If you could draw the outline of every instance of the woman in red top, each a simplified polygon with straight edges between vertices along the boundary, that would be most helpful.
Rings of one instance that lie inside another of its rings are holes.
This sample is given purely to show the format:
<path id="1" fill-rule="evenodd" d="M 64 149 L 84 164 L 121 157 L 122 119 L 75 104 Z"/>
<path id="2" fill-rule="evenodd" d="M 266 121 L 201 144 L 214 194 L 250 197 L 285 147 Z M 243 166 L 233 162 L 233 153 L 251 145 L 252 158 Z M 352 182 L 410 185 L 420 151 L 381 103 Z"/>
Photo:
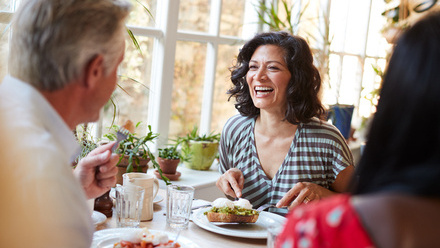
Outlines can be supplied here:
<path id="1" fill-rule="evenodd" d="M 406 31 L 399 40 L 389 63 L 381 92 L 381 96 L 362 159 L 356 169 L 356 176 L 353 182 L 352 195 L 340 195 L 298 207 L 291 211 L 283 231 L 278 237 L 276 248 L 299 247 L 303 248 L 320 247 L 392 247 L 440 247 L 440 115 L 438 111 L 440 103 L 440 11 L 428 15 Z"/>

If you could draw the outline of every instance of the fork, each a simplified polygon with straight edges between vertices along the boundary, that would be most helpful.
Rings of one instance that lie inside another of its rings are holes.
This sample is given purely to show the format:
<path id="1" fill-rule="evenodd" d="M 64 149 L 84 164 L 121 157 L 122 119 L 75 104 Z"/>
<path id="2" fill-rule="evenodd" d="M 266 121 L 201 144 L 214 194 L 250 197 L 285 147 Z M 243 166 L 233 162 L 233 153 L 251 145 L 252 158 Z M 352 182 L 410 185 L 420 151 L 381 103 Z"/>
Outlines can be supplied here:
<path id="1" fill-rule="evenodd" d="M 257 211 L 262 211 L 267 209 L 271 207 L 276 207 L 276 204 L 267 203 L 257 208 Z M 279 209 L 286 209 L 289 207 L 287 206 L 282 206 L 284 207 L 279 207 Z"/>
<path id="2" fill-rule="evenodd" d="M 177 235 L 174 240 L 172 244 L 173 246 L 171 247 L 176 247 L 177 245 L 177 241 L 180 235 L 182 229 L 179 229 Z"/>
<path id="3" fill-rule="evenodd" d="M 126 139 L 127 138 L 129 133 L 131 133 L 128 130 L 123 127 L 119 127 L 121 128 L 118 130 L 116 134 L 117 136 L 117 140 L 116 142 L 111 149 L 112 152 L 114 152 L 118 146 L 121 141 Z"/>

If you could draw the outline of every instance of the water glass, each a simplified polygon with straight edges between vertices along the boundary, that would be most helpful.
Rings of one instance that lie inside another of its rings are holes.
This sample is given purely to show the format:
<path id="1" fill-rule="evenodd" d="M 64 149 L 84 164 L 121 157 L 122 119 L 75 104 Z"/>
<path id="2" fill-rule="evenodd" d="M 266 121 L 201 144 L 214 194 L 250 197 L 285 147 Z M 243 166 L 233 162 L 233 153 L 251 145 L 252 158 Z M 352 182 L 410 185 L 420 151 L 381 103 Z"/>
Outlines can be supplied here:
<path id="1" fill-rule="evenodd" d="M 116 207 L 115 205 L 116 215 L 117 219 L 116 219 L 118 227 L 139 227 L 142 212 L 144 193 L 144 188 L 137 186 L 120 186 L 120 185 L 116 187 Z"/>
<path id="2" fill-rule="evenodd" d="M 190 186 L 178 185 L 169 185 L 167 188 L 167 214 L 166 219 L 169 226 L 176 229 L 185 229 L 188 225 L 191 212 L 191 208 L 194 195 L 194 188 Z"/>
<path id="3" fill-rule="evenodd" d="M 123 179 L 123 185 L 126 186 L 130 186 L 130 185 L 142 187 L 145 191 L 144 194 L 142 212 L 141 217 L 141 221 L 145 221 L 152 220 L 154 211 L 153 204 L 153 200 L 156 196 L 158 192 L 159 187 L 159 183 L 157 179 L 153 176 L 145 173 L 136 173 L 132 172 L 130 173 L 126 173 L 122 175 Z"/>
<path id="4" fill-rule="evenodd" d="M 274 248 L 275 246 L 276 240 L 278 235 L 282 232 L 284 225 L 276 224 L 271 224 L 267 229 L 268 233 L 267 242 L 267 248 Z"/>

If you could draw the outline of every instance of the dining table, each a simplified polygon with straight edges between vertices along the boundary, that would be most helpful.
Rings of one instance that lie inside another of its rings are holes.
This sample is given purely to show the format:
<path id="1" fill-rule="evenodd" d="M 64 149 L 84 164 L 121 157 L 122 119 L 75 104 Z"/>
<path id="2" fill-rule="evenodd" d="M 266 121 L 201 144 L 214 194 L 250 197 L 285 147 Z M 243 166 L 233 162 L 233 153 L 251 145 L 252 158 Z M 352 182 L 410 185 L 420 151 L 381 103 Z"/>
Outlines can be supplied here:
<path id="1" fill-rule="evenodd" d="M 180 231 L 180 235 L 178 240 L 182 238 L 190 241 L 197 247 L 204 248 L 202 247 L 229 248 L 237 247 L 244 248 L 248 247 L 250 248 L 267 247 L 267 238 L 240 237 L 227 235 L 211 231 L 201 227 L 194 222 L 191 215 L 191 217 L 187 228 Z M 140 221 L 140 228 L 148 228 L 149 230 L 162 231 L 176 234 L 177 230 L 172 229 L 166 222 L 166 190 L 162 189 L 159 189 L 153 205 L 154 208 L 153 219 L 149 221 Z M 95 226 L 95 231 L 94 238 L 100 231 L 117 228 L 116 218 L 116 214 L 113 207 L 113 216 L 107 218 Z M 193 200 L 193 207 L 198 205 L 200 206 L 210 202 L 198 199 Z M 95 241 L 91 248 L 97 247 Z M 194 210 L 192 214 L 193 215 L 198 210 Z"/>

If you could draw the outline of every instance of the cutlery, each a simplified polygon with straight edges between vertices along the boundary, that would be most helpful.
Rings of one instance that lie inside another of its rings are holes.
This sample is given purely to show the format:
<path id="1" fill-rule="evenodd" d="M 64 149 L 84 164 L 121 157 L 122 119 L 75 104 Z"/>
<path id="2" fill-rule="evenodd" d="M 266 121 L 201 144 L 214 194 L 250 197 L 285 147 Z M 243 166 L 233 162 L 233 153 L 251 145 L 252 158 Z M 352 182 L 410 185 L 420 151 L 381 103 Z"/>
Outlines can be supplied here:
<path id="1" fill-rule="evenodd" d="M 117 131 L 116 136 L 117 134 L 117 140 L 116 142 L 111 149 L 112 152 L 114 152 L 119 145 L 119 143 L 127 138 L 130 132 L 126 129 L 123 127 L 122 127 Z"/>
<path id="2" fill-rule="evenodd" d="M 177 241 L 180 235 L 182 229 L 179 229 L 177 234 L 173 242 L 170 243 L 165 246 L 171 248 L 180 247 L 178 246 L 177 245 Z"/>
<path id="3" fill-rule="evenodd" d="M 117 139 L 116 143 L 112 146 L 111 151 L 113 153 L 114 153 L 116 149 L 119 145 L 119 143 L 127 138 L 129 133 L 131 133 L 128 130 L 122 127 L 117 131 Z M 97 175 L 98 172 L 99 174 L 100 167 L 101 166 L 97 166 L 95 170 Z"/>
<path id="4" fill-rule="evenodd" d="M 265 204 L 261 206 L 256 209 L 258 211 L 262 211 L 267 209 L 271 207 L 275 207 L 276 209 L 276 204 L 272 204 L 269 203 Z M 282 206 L 284 207 L 279 207 L 279 209 L 286 209 L 289 207 L 287 206 Z"/>
<path id="5" fill-rule="evenodd" d="M 202 205 L 196 206 L 191 208 L 191 210 L 194 210 L 206 207 L 210 207 L 212 205 L 210 204 L 204 204 L 206 205 Z"/>

